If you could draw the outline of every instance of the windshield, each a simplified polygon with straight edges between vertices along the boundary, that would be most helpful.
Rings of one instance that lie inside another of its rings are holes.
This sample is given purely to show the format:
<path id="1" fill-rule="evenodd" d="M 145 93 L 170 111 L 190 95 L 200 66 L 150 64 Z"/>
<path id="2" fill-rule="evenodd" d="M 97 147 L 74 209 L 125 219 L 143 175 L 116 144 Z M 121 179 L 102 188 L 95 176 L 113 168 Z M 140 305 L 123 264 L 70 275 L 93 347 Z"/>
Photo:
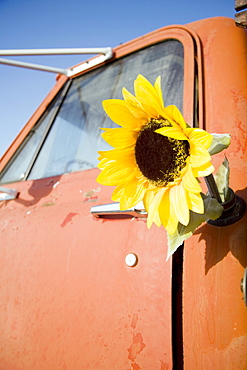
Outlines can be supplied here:
<path id="1" fill-rule="evenodd" d="M 153 84 L 156 78 L 161 75 L 162 86 L 165 105 L 174 104 L 182 111 L 184 71 L 183 46 L 179 41 L 172 39 L 145 48 L 109 64 L 75 78 L 73 80 L 65 96 L 61 99 L 63 92 L 57 97 L 26 139 L 19 151 L 1 177 L 1 182 L 10 182 L 28 179 L 37 179 L 75 171 L 79 171 L 96 167 L 98 162 L 97 150 L 106 150 L 110 148 L 100 136 L 101 132 L 100 128 L 117 126 L 105 115 L 102 106 L 102 100 L 113 98 L 122 98 L 122 87 L 126 87 L 133 94 L 133 82 L 139 73 L 143 75 Z"/>

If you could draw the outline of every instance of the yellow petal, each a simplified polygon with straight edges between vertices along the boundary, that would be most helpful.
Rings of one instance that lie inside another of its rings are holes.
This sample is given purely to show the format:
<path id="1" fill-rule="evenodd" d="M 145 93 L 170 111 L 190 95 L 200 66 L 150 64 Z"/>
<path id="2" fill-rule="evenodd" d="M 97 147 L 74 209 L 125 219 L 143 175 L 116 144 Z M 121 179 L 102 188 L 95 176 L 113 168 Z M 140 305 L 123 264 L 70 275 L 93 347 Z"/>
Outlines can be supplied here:
<path id="1" fill-rule="evenodd" d="M 133 198 L 131 198 L 127 196 L 123 193 L 120 200 L 120 208 L 121 210 L 125 210 L 131 208 L 132 208 L 142 200 L 142 195 L 139 193 L 135 194 L 135 197 Z"/>
<path id="2" fill-rule="evenodd" d="M 155 219 L 160 219 L 158 209 L 161 201 L 164 194 L 167 189 L 165 188 L 161 188 L 155 195 L 152 200 L 150 205 L 149 205 L 147 222 L 147 226 L 149 229 L 154 221 L 155 223 Z"/>
<path id="3" fill-rule="evenodd" d="M 135 179 L 133 179 L 127 183 L 126 183 L 124 188 L 124 192 L 127 197 L 133 198 L 135 197 L 137 192 L 140 193 L 142 192 L 144 188 L 143 185 L 143 179 L 133 178 Z M 138 203 L 140 200 L 137 202 Z"/>
<path id="4" fill-rule="evenodd" d="M 97 178 L 97 182 L 102 183 L 100 184 L 111 186 L 120 185 L 128 181 L 134 176 L 135 172 L 133 168 L 129 168 L 127 167 L 123 164 L 115 163 L 116 164 L 111 163 L 108 167 L 104 168 L 98 176 Z"/>
<path id="5" fill-rule="evenodd" d="M 144 207 L 148 214 L 149 214 L 149 209 L 152 202 L 154 198 L 154 197 L 157 193 L 157 187 L 156 189 L 148 190 L 148 188 L 144 195 L 143 201 Z M 155 223 L 159 228 L 161 225 L 161 221 L 159 216 L 159 212 L 157 211 L 155 214 L 153 219 L 153 223 Z M 150 228 L 152 224 L 151 222 L 150 226 Z"/>
<path id="6" fill-rule="evenodd" d="M 176 215 L 174 209 L 173 205 L 170 202 L 170 216 L 168 222 L 166 226 L 166 229 L 169 234 L 173 234 L 177 228 L 178 224 L 178 220 Z"/>
<path id="7" fill-rule="evenodd" d="M 112 194 L 111 200 L 112 198 L 112 200 L 117 202 L 118 200 L 119 202 L 124 191 L 125 182 L 124 184 L 116 186 Z"/>
<path id="8" fill-rule="evenodd" d="M 128 147 L 132 145 L 135 145 L 138 135 L 138 131 L 131 130 L 126 128 L 109 128 L 111 129 L 106 129 L 104 133 L 101 134 L 101 135 L 107 143 L 113 147 L 117 148 L 121 148 Z"/>
<path id="9" fill-rule="evenodd" d="M 198 178 L 199 177 L 203 177 L 207 176 L 213 172 L 214 170 L 214 166 L 210 163 L 212 162 L 208 162 L 203 165 L 197 168 L 193 168 L 193 172 L 194 176 Z"/>
<path id="10" fill-rule="evenodd" d="M 133 116 L 127 107 L 126 102 L 122 100 L 116 99 L 112 99 L 108 100 L 104 100 L 102 103 L 103 107 L 105 111 L 112 121 L 121 126 L 125 128 L 134 129 L 138 128 L 140 126 L 140 122 L 139 119 Z"/>
<path id="11" fill-rule="evenodd" d="M 139 179 L 133 178 L 133 179 L 126 184 L 125 183 L 124 192 L 121 198 L 121 206 L 127 207 L 125 209 L 134 207 L 137 204 L 143 199 L 145 192 L 145 187 L 141 180 Z"/>
<path id="12" fill-rule="evenodd" d="M 120 164 L 118 165 L 123 165 L 127 167 L 137 168 L 136 167 L 136 163 L 135 158 L 134 147 L 130 147 L 128 148 L 120 149 L 116 149 L 101 151 L 98 152 L 100 155 L 99 159 L 103 158 L 100 163 L 99 162 L 98 168 L 102 169 L 108 167 L 112 162 L 113 164 L 116 162 Z"/>
<path id="13" fill-rule="evenodd" d="M 161 76 L 158 76 L 154 84 L 154 87 L 156 91 L 159 98 L 159 102 L 161 107 L 164 108 L 163 93 L 162 94 L 161 83 Z"/>
<path id="14" fill-rule="evenodd" d="M 188 128 L 184 130 L 186 135 L 190 138 L 188 139 L 191 140 L 196 144 L 199 143 L 205 147 L 207 149 L 209 148 L 212 142 L 213 138 L 213 136 L 204 130 L 197 128 Z"/>
<path id="15" fill-rule="evenodd" d="M 141 104 L 136 97 L 132 94 L 125 88 L 123 88 L 122 91 L 123 96 L 125 101 L 134 107 L 137 108 L 137 109 L 142 111 L 143 109 Z"/>
<path id="16" fill-rule="evenodd" d="M 159 207 L 159 214 L 162 225 L 166 228 L 167 225 L 170 217 L 170 206 L 169 195 L 170 189 L 168 188 L 164 193 L 164 194 L 161 200 Z"/>
<path id="17" fill-rule="evenodd" d="M 197 179 L 195 177 L 192 170 L 191 165 L 188 165 L 186 169 L 185 175 L 182 178 L 182 182 L 184 187 L 187 192 L 198 193 L 202 192 L 201 191 L 201 188 L 199 184 Z"/>
<path id="18" fill-rule="evenodd" d="M 123 96 L 125 100 L 126 104 L 127 107 L 133 116 L 139 119 L 143 122 L 147 121 L 149 117 L 148 113 L 145 111 L 141 104 L 136 97 L 129 92 L 126 88 L 123 88 L 122 91 Z"/>
<path id="19" fill-rule="evenodd" d="M 165 110 L 167 115 L 178 124 L 182 129 L 186 129 L 187 125 L 183 117 L 183 116 L 179 110 L 175 105 L 170 105 L 165 108 Z"/>
<path id="20" fill-rule="evenodd" d="M 203 145 L 199 144 L 200 143 L 195 144 L 194 142 L 190 141 L 190 162 L 193 168 L 195 167 L 199 167 L 209 162 L 211 158 L 208 152 Z"/>
<path id="21" fill-rule="evenodd" d="M 204 212 L 204 203 L 200 193 L 195 194 L 193 193 L 187 193 L 187 197 L 189 208 L 192 211 L 196 213 L 203 214 Z"/>
<path id="22" fill-rule="evenodd" d="M 133 203 L 133 199 L 128 197 L 123 193 L 122 194 L 120 201 L 120 210 L 126 210 L 133 207 L 135 204 Z"/>
<path id="23" fill-rule="evenodd" d="M 160 134 L 164 136 L 179 140 L 188 140 L 181 129 L 173 127 L 163 127 L 156 130 L 155 131 L 155 132 Z"/>
<path id="24" fill-rule="evenodd" d="M 161 221 L 159 215 L 159 213 L 157 212 L 154 219 L 154 224 L 159 227 L 161 226 Z"/>
<path id="25" fill-rule="evenodd" d="M 187 225 L 189 221 L 189 211 L 187 199 L 186 194 L 186 192 L 182 184 L 182 182 L 180 185 L 172 187 L 170 190 L 170 201 L 172 205 L 177 218 L 180 223 L 184 225 Z"/>
<path id="26" fill-rule="evenodd" d="M 144 77 L 142 75 L 138 75 L 137 79 L 135 80 L 134 85 L 135 93 L 136 97 L 141 103 L 146 112 L 150 115 L 150 117 L 158 118 L 163 112 L 163 107 L 160 103 L 160 98 L 156 90 L 152 84 Z"/>
<path id="27" fill-rule="evenodd" d="M 130 156 L 134 157 L 134 146 L 132 146 L 130 147 L 118 149 L 104 150 L 99 150 L 98 153 L 99 153 L 101 158 L 106 158 L 115 160 L 120 159 L 124 156 Z"/>
<path id="28" fill-rule="evenodd" d="M 144 207 L 147 212 L 149 212 L 149 208 L 152 201 L 156 192 L 152 190 L 147 190 L 145 194 L 143 199 Z"/>
<path id="29" fill-rule="evenodd" d="M 99 158 L 100 162 L 99 162 L 97 167 L 100 169 L 102 169 L 108 166 L 109 165 L 109 161 L 108 159 L 101 156 Z"/>

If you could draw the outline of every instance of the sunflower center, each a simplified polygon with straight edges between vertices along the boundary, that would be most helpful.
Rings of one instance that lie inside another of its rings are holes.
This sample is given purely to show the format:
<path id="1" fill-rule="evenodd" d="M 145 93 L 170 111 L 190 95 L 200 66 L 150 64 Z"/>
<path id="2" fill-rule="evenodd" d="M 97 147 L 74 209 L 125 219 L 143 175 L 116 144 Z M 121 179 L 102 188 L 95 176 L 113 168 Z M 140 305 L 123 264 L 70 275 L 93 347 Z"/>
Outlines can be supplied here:
<path id="1" fill-rule="evenodd" d="M 172 126 L 168 120 L 162 119 L 151 119 L 141 130 L 137 139 L 135 149 L 135 156 L 137 164 L 141 172 L 146 178 L 157 186 L 166 186 L 168 183 L 173 181 L 180 176 L 181 170 L 186 166 L 186 160 L 189 155 L 189 142 L 186 140 L 179 140 L 164 136 L 155 132 L 155 130 L 165 126 Z"/>

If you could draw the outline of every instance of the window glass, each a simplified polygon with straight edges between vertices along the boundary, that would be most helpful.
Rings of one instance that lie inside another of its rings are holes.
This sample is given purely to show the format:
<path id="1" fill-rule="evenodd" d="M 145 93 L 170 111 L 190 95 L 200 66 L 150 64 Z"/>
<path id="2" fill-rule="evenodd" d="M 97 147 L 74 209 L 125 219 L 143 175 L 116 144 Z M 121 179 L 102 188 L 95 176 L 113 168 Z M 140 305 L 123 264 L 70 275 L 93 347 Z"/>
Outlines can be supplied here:
<path id="1" fill-rule="evenodd" d="M 165 105 L 174 104 L 182 111 L 184 66 L 183 57 L 183 46 L 178 40 L 168 40 L 161 43 L 148 47 L 107 65 L 74 79 L 70 88 L 40 152 L 28 177 L 30 179 L 36 179 L 64 173 L 93 168 L 97 166 L 97 150 L 106 150 L 110 148 L 100 136 L 101 132 L 100 127 L 116 127 L 105 114 L 102 107 L 102 100 L 113 98 L 122 98 L 122 86 L 126 88 L 133 93 L 133 82 L 139 73 L 143 75 L 153 84 L 158 75 L 161 76 Z M 26 144 L 33 146 L 37 145 L 38 137 L 34 144 Z M 25 163 L 29 161 L 25 158 Z M 20 173 L 17 178 L 20 179 Z"/>
<path id="2" fill-rule="evenodd" d="M 1 178 L 1 182 L 6 183 L 15 181 L 19 181 L 25 178 L 26 172 L 37 148 L 48 124 L 53 114 L 53 112 L 59 102 L 58 103 L 58 97 L 52 105 L 46 111 L 38 123 L 29 133 L 24 142 L 19 149 L 14 159 L 8 167 L 6 172 L 5 170 Z"/>

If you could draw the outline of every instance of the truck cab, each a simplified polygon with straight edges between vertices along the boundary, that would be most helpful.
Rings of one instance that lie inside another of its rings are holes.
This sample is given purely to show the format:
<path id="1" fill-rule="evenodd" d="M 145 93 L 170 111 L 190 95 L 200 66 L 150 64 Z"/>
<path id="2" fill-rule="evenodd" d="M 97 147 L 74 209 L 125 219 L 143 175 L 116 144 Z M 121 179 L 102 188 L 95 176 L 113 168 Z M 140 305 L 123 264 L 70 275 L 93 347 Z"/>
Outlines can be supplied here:
<path id="1" fill-rule="evenodd" d="M 133 81 L 139 73 L 153 83 L 161 75 L 165 105 L 174 104 L 181 110 L 189 126 L 203 128 L 209 132 L 228 133 L 232 136 L 229 148 L 213 157 L 213 165 L 218 169 L 226 154 L 230 164 L 230 187 L 243 201 L 247 201 L 246 109 L 247 105 L 247 35 L 245 30 L 237 27 L 232 19 L 217 17 L 182 25 L 167 26 L 113 48 L 110 59 L 90 64 L 95 58 L 69 69 L 70 73 L 58 74 L 55 85 L 5 153 L 1 161 L 0 187 L 2 198 L 0 204 L 0 370 L 108 369 L 145 370 L 192 369 L 247 369 L 246 275 L 247 259 L 247 216 L 225 225 L 205 223 L 167 260 L 167 238 L 165 230 L 154 225 L 147 230 L 145 212 L 137 208 L 121 212 L 111 199 L 113 188 L 100 185 L 96 180 L 98 173 L 98 151 L 110 149 L 101 136 L 101 129 L 117 126 L 106 116 L 102 108 L 102 99 L 122 98 L 122 86 L 133 92 Z"/>

